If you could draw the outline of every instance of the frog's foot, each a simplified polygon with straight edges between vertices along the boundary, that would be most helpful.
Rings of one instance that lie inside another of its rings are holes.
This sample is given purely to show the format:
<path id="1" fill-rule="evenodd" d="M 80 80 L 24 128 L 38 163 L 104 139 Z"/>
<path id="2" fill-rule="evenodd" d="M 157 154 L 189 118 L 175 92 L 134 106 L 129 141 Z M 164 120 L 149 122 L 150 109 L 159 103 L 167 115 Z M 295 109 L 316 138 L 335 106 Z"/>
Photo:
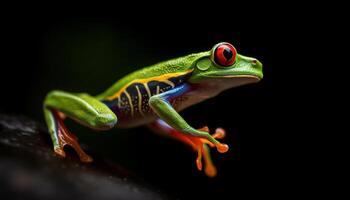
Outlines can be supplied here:
<path id="1" fill-rule="evenodd" d="M 57 133 L 58 143 L 60 145 L 55 146 L 54 149 L 55 153 L 62 157 L 65 157 L 66 155 L 64 151 L 64 147 L 67 145 L 71 146 L 77 153 L 79 157 L 82 162 L 92 162 L 93 160 L 92 158 L 83 151 L 78 142 L 78 138 L 68 130 L 64 124 L 62 119 L 56 113 L 57 125 L 57 129 L 58 129 Z"/>
<path id="2" fill-rule="evenodd" d="M 212 177 L 216 176 L 217 172 L 216 168 L 213 163 L 210 156 L 210 151 L 209 147 L 216 147 L 217 149 L 220 153 L 224 153 L 228 151 L 228 146 L 215 140 L 218 143 L 214 144 L 214 143 L 209 141 L 208 139 L 194 136 L 180 133 L 181 132 L 173 132 L 174 136 L 177 138 L 190 145 L 197 153 L 196 163 L 198 170 L 202 170 L 203 167 L 202 160 L 204 160 L 204 171 L 207 176 Z M 215 132 L 211 137 L 215 139 L 221 139 L 225 137 L 225 130 L 221 128 L 217 128 Z M 209 133 L 209 128 L 206 126 L 202 128 L 197 130 L 203 131 Z"/>

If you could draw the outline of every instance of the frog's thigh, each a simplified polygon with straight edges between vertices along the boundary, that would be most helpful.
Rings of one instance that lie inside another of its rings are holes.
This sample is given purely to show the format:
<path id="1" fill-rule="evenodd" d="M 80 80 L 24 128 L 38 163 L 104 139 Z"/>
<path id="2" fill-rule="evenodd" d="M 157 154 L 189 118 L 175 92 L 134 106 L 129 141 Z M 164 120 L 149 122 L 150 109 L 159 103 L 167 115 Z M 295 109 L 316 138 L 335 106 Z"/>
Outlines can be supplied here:
<path id="1" fill-rule="evenodd" d="M 117 116 L 104 104 L 90 95 L 83 93 L 78 94 L 74 94 L 62 91 L 51 91 L 47 96 L 45 100 L 45 106 L 50 109 L 54 109 L 59 111 L 63 113 L 67 116 L 75 120 L 83 125 L 90 127 L 94 129 L 105 130 L 114 127 L 117 122 Z"/>

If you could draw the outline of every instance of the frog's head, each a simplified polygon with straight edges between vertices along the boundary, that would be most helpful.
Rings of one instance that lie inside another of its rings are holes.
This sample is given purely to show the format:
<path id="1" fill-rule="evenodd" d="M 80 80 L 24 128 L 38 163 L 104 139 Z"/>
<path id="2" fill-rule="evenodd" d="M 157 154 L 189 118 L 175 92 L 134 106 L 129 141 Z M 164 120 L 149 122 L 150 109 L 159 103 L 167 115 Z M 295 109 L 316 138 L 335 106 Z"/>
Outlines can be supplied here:
<path id="1" fill-rule="evenodd" d="M 193 63 L 194 70 L 191 77 L 190 76 L 189 82 L 194 83 L 202 83 L 216 87 L 220 90 L 222 90 L 233 87 L 250 83 L 257 82 L 263 77 L 262 68 L 262 64 L 258 60 L 254 58 L 248 57 L 238 54 L 234 46 L 231 44 L 224 42 L 217 44 L 210 51 L 197 54 L 196 59 Z"/>

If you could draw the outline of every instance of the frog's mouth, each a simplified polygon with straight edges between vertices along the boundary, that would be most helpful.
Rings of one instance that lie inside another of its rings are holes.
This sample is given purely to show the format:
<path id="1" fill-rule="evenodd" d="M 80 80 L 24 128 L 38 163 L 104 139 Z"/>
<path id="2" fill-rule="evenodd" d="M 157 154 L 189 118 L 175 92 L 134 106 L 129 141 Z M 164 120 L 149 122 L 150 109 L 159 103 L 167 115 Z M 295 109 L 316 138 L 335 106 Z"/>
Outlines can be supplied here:
<path id="1" fill-rule="evenodd" d="M 256 75 L 257 76 L 253 75 L 227 75 L 225 76 L 220 76 L 223 78 L 238 79 L 248 79 L 254 81 L 254 80 L 258 82 L 259 81 L 262 79 L 260 77 Z"/>

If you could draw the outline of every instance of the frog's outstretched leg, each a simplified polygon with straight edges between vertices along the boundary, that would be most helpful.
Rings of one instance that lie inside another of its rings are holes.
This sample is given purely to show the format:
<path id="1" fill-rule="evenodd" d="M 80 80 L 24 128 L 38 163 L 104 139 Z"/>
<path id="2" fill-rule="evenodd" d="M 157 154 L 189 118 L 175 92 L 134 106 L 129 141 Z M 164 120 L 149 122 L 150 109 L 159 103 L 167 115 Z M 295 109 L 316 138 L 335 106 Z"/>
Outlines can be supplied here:
<path id="1" fill-rule="evenodd" d="M 185 134 L 191 135 L 195 137 L 205 138 L 209 142 L 215 145 L 215 146 L 220 153 L 224 153 L 228 151 L 229 145 L 223 144 L 218 141 L 212 136 L 207 132 L 195 129 L 188 124 L 177 112 L 172 106 L 169 101 L 172 99 L 177 97 L 185 93 L 191 89 L 190 85 L 184 84 L 166 92 L 153 96 L 149 100 L 149 105 L 157 115 L 169 125 L 178 131 Z"/>
<path id="2" fill-rule="evenodd" d="M 183 135 L 186 135 L 187 140 L 191 138 L 197 142 L 210 144 L 211 146 L 215 146 L 220 153 L 224 153 L 228 151 L 228 145 L 220 143 L 215 137 L 209 134 L 209 130 L 199 129 L 195 129 L 188 124 L 177 112 L 170 103 L 171 99 L 175 98 L 185 93 L 191 89 L 189 85 L 184 84 L 173 89 L 168 91 L 151 97 L 149 101 L 150 106 L 157 115 L 171 127 Z M 201 148 L 204 145 L 196 145 Z M 206 149 L 202 151 L 206 154 Z M 193 138 L 201 138 L 199 140 Z M 200 157 L 203 154 L 199 154 Z M 177 137 L 181 137 L 180 135 Z M 200 169 L 200 163 L 199 166 Z"/>
<path id="3" fill-rule="evenodd" d="M 204 171 L 208 177 L 212 177 L 216 176 L 217 172 L 216 168 L 211 159 L 210 154 L 210 150 L 208 145 L 213 147 L 214 145 L 205 139 L 185 134 L 178 131 L 171 127 L 162 120 L 159 119 L 149 125 L 149 128 L 156 132 L 166 136 L 170 136 L 170 137 L 178 140 L 192 147 L 197 153 L 196 165 L 199 170 L 202 170 L 202 157 L 204 160 Z M 225 132 L 222 128 L 217 128 L 215 133 L 212 136 L 215 138 L 221 139 L 225 136 Z M 208 126 L 197 130 L 209 132 Z"/>
<path id="4" fill-rule="evenodd" d="M 64 146 L 67 145 L 73 147 L 79 156 L 82 162 L 91 162 L 92 158 L 83 151 L 77 141 L 77 137 L 70 132 L 63 123 L 65 116 L 69 117 L 83 125 L 98 130 L 106 130 L 114 127 L 117 122 L 117 117 L 107 106 L 96 99 L 86 94 L 73 94 L 61 91 L 51 91 L 46 97 L 44 104 L 44 111 L 46 123 L 47 123 L 55 152 L 60 156 L 65 157 Z"/>

